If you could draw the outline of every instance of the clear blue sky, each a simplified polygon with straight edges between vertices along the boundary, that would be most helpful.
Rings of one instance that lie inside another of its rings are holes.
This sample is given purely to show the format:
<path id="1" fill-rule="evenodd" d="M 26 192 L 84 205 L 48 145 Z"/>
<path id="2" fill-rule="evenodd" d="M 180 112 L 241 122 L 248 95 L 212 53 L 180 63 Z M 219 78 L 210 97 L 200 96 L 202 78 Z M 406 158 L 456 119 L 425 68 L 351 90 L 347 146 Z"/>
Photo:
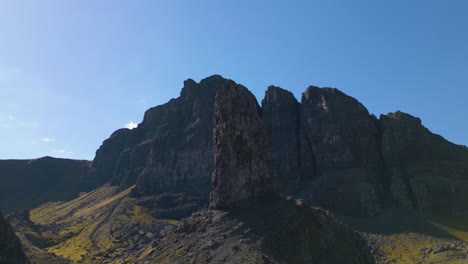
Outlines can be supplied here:
<path id="1" fill-rule="evenodd" d="M 360 100 L 375 115 L 401 110 L 422 118 L 424 126 L 456 143 L 468 146 L 468 0 L 451 0 L 333 1 L 274 1 L 169 0 L 165 1 L 43 0 L 0 0 L 0 158 L 34 158 L 47 155 L 91 160 L 97 148 L 112 132 L 130 122 L 141 122 L 145 110 L 179 95 L 183 80 L 191 77 L 197 81 L 212 74 L 220 74 L 245 85 L 261 100 L 268 85 L 278 85 L 291 91 L 299 98 L 308 85 L 335 87 Z"/>

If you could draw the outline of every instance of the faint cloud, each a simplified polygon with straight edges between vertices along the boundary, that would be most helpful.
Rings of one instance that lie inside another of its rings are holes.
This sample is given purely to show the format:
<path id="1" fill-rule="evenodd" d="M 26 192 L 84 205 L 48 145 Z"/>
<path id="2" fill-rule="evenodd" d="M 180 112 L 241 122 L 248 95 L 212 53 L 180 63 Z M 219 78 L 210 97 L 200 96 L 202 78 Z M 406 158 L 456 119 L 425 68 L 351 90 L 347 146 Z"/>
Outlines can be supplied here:
<path id="1" fill-rule="evenodd" d="M 72 154 L 74 153 L 69 151 L 63 150 L 53 150 L 54 153 L 61 154 Z"/>
<path id="2" fill-rule="evenodd" d="M 6 117 L 8 118 L 7 119 L 11 120 L 15 120 L 16 118 L 14 116 L 10 115 Z"/>
<path id="3" fill-rule="evenodd" d="M 132 129 L 136 128 L 138 125 L 139 124 L 137 124 L 132 121 L 129 122 L 129 123 L 125 125 L 125 128 Z"/>
<path id="4" fill-rule="evenodd" d="M 34 144 L 39 144 L 40 142 L 36 140 L 32 140 L 31 143 Z"/>
<path id="5" fill-rule="evenodd" d="M 11 128 L 11 125 L 7 123 L 3 123 L 1 124 L 0 124 L 2 127 L 7 128 Z"/>
<path id="6" fill-rule="evenodd" d="M 55 140 L 56 139 L 48 138 L 42 138 L 41 140 L 44 142 L 54 142 Z"/>
<path id="7" fill-rule="evenodd" d="M 40 123 L 35 121 L 33 122 L 31 122 L 31 126 L 40 126 Z"/>
<path id="8" fill-rule="evenodd" d="M 143 104 L 147 104 L 149 102 L 145 99 L 141 99 L 140 98 L 139 103 Z"/>

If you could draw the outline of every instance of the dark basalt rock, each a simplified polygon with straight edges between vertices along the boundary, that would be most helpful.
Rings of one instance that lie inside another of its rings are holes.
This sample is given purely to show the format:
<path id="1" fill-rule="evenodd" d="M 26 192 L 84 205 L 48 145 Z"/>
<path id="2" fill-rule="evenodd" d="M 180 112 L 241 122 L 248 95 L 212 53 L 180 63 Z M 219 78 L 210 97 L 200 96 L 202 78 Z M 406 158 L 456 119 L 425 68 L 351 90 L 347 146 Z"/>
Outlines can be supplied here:
<path id="1" fill-rule="evenodd" d="M 380 123 L 382 132 L 382 152 L 387 169 L 389 189 L 391 196 L 396 203 L 407 208 L 443 213 L 449 213 L 462 212 L 468 210 L 468 162 L 468 148 L 450 143 L 442 137 L 432 133 L 422 125 L 420 119 L 401 112 L 397 112 L 380 116 Z"/>
<path id="2" fill-rule="evenodd" d="M 463 196 L 466 186 L 466 149 L 452 144 L 424 129 L 418 120 L 398 114 L 382 117 L 378 120 L 358 101 L 336 89 L 310 86 L 304 93 L 300 104 L 291 93 L 278 87 L 270 86 L 267 91 L 260 107 L 256 104 L 257 112 L 261 113 L 266 129 L 272 164 L 272 173 L 284 193 L 305 199 L 309 202 L 346 214 L 357 215 L 377 215 L 387 203 L 423 210 L 458 211 L 466 207 L 460 200 L 467 199 Z M 200 197 L 207 197 L 211 190 L 210 179 L 213 169 L 213 110 L 216 92 L 227 82 L 222 76 L 214 75 L 197 83 L 190 79 L 186 81 L 179 97 L 163 105 L 149 109 L 145 114 L 144 121 L 134 130 L 122 129 L 113 134 L 98 150 L 93 164 L 98 180 L 112 179 L 112 183 L 124 188 L 136 184 L 133 195 L 142 196 L 167 192 L 196 194 Z M 436 202 L 436 194 L 447 198 Z"/>
<path id="3" fill-rule="evenodd" d="M 210 178 L 213 168 L 212 122 L 214 99 L 217 90 L 227 81 L 219 75 L 214 75 L 197 83 L 190 79 L 184 82 L 184 86 L 179 97 L 171 100 L 167 103 L 150 109 L 145 113 L 143 122 L 136 128 L 132 130 L 120 132 L 105 141 L 96 154 L 94 165 L 97 171 L 106 173 L 107 177 L 112 176 L 112 183 L 126 187 L 136 184 L 134 195 L 141 196 L 170 191 L 196 193 L 208 197 L 210 190 Z"/>
<path id="4" fill-rule="evenodd" d="M 273 180 L 268 147 L 267 135 L 262 121 L 258 113 L 258 105 L 256 99 L 246 88 L 229 80 L 217 93 L 215 102 L 214 119 L 214 171 L 211 179 L 213 187 L 210 197 L 210 208 L 223 209 L 243 201 L 251 201 L 274 194 L 276 190 Z"/>
<path id="5" fill-rule="evenodd" d="M 316 173 L 319 175 L 332 171 L 353 168 L 368 168 L 377 169 L 381 167 L 381 163 L 380 156 L 375 154 L 379 152 L 379 145 L 378 140 L 379 132 L 375 120 L 364 106 L 355 99 L 334 88 L 321 88 L 310 86 L 303 95 L 301 109 L 301 120 L 305 131 L 314 151 L 314 155 L 316 162 Z"/>
<path id="6" fill-rule="evenodd" d="M 29 263 L 25 255 L 20 241 L 16 235 L 15 232 L 7 220 L 0 213 L 0 264 L 25 264 Z"/>
<path id="7" fill-rule="evenodd" d="M 303 137 L 300 127 L 300 105 L 291 92 L 274 86 L 269 86 L 262 101 L 262 117 L 267 130 L 272 163 L 273 175 L 278 184 L 283 187 L 282 191 L 288 194 L 294 194 L 301 185 L 305 178 L 313 173 L 313 160 L 308 160 L 304 162 L 301 156 L 303 149 L 309 147 L 301 145 L 301 140 Z"/>
<path id="8" fill-rule="evenodd" d="M 314 178 L 301 194 L 311 201 L 319 203 L 328 208 L 338 210 L 347 214 L 356 214 L 373 215 L 380 212 L 382 205 L 380 198 L 382 191 L 380 177 L 382 170 L 382 164 L 379 147 L 379 132 L 375 117 L 371 116 L 365 107 L 355 99 L 334 88 L 321 88 L 310 86 L 303 94 L 301 108 L 301 126 L 304 131 L 306 144 L 312 151 L 312 156 L 302 156 L 302 160 L 314 160 Z"/>
<path id="9" fill-rule="evenodd" d="M 420 120 L 399 112 L 383 116 L 378 121 L 359 101 L 335 89 L 310 86 L 304 93 L 300 104 L 291 93 L 278 87 L 269 86 L 260 108 L 251 94 L 247 95 L 255 102 L 253 107 L 262 117 L 265 126 L 272 163 L 271 170 L 283 193 L 305 199 L 309 202 L 346 214 L 359 215 L 373 215 L 379 213 L 384 205 L 388 203 L 419 210 L 438 212 L 456 212 L 467 210 L 468 174 L 468 149 L 451 143 L 423 127 Z M 109 181 L 124 188 L 134 185 L 133 196 L 143 196 L 166 193 L 196 195 L 200 201 L 207 201 L 212 188 L 210 182 L 214 166 L 213 141 L 213 113 L 216 92 L 228 81 L 219 75 L 213 75 L 197 83 L 190 79 L 185 81 L 180 97 L 146 111 L 143 122 L 134 130 L 120 129 L 113 133 L 97 151 L 93 162 L 46 158 L 19 161 L 11 160 L 0 161 L 0 208 L 7 212 L 31 208 L 45 202 L 75 198 L 79 192 L 91 190 Z"/>
<path id="10" fill-rule="evenodd" d="M 132 130 L 124 128 L 116 131 L 107 139 L 103 143 L 100 148 L 96 151 L 96 155 L 93 161 L 93 166 L 96 171 L 96 175 L 101 178 L 109 180 L 113 177 L 114 172 L 116 163 L 119 157 L 125 146 L 126 141 L 131 131 Z"/>
<path id="11" fill-rule="evenodd" d="M 272 264 L 289 263 L 368 264 L 375 263 L 366 242 L 359 235 L 340 223 L 326 211 L 316 209 L 303 205 L 297 205 L 295 200 L 285 200 L 279 196 L 270 200 L 254 201 L 235 206 L 227 211 L 215 210 L 200 210 L 189 217 L 183 219 L 176 229 L 169 231 L 163 239 L 157 241 L 157 250 L 143 258 L 141 263 L 149 262 L 188 263 L 239 263 Z"/>
<path id="12" fill-rule="evenodd" d="M 89 191 L 105 183 L 98 180 L 91 169 L 91 162 L 78 160 L 60 159 L 49 157 L 45 157 L 33 160 L 0 160 L 0 209 L 4 212 L 9 212 L 33 208 L 48 201 L 69 200 L 78 196 L 80 192 Z"/>
<path id="13" fill-rule="evenodd" d="M 290 93 L 277 87 L 269 87 L 263 102 L 263 118 L 268 129 L 271 154 L 273 158 L 274 173 L 281 183 L 282 190 L 289 194 L 298 195 L 313 203 L 317 203 L 328 208 L 351 214 L 358 214 L 373 215 L 379 212 L 382 206 L 381 198 L 382 194 L 381 180 L 383 167 L 380 155 L 379 132 L 376 119 L 368 113 L 367 109 L 355 99 L 348 96 L 336 89 L 310 86 L 304 94 L 300 105 Z"/>

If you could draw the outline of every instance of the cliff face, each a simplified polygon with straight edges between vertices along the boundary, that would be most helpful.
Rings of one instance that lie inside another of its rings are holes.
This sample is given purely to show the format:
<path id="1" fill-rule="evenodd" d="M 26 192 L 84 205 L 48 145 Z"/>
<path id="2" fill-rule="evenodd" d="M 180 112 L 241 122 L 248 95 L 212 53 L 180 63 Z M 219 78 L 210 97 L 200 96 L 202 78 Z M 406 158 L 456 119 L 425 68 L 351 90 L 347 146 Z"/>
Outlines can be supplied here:
<path id="1" fill-rule="evenodd" d="M 447 213 L 467 210 L 468 176 L 468 149 L 451 143 L 427 130 L 417 118 L 398 112 L 375 118 L 359 101 L 335 89 L 310 86 L 303 94 L 299 103 L 291 93 L 278 87 L 269 86 L 260 108 L 249 93 L 266 130 L 266 136 L 258 135 L 254 142 L 267 137 L 267 146 L 270 153 L 272 174 L 282 193 L 303 198 L 312 203 L 347 214 L 362 215 L 376 215 L 387 205 L 398 205 L 409 209 Z M 213 140 L 213 120 L 216 94 L 221 88 L 231 82 L 215 74 L 197 83 L 190 79 L 184 82 L 180 97 L 146 111 L 143 122 L 134 130 L 120 129 L 113 133 L 96 152 L 93 162 L 46 158 L 18 161 L 0 161 L 0 207 L 5 211 L 27 209 L 49 201 L 68 200 L 77 196 L 79 192 L 91 190 L 109 181 L 123 189 L 136 185 L 132 192 L 135 197 L 159 194 L 166 192 L 198 197 L 197 204 L 207 204 L 211 188 L 210 181 L 214 167 Z M 238 101 L 238 108 L 247 107 L 244 101 Z M 239 123 L 236 129 L 241 128 L 243 124 Z"/>
<path id="2" fill-rule="evenodd" d="M 379 120 L 369 113 L 365 107 L 355 99 L 333 88 L 320 88 L 311 86 L 303 94 L 301 103 L 297 102 L 290 92 L 277 87 L 269 87 L 262 102 L 263 108 L 263 119 L 268 130 L 269 142 L 273 163 L 273 174 L 280 183 L 283 192 L 305 198 L 310 202 L 350 215 L 375 215 L 382 211 L 384 204 L 396 205 L 411 209 L 442 213 L 466 211 L 466 191 L 468 187 L 468 149 L 451 143 L 423 127 L 420 120 L 407 114 L 399 112 L 381 116 Z"/>
<path id="3" fill-rule="evenodd" d="M 450 143 L 440 136 L 432 133 L 422 125 L 420 119 L 401 112 L 397 112 L 381 116 L 379 123 L 382 131 L 381 142 L 382 152 L 386 167 L 389 192 L 396 203 L 407 208 L 428 211 L 448 213 L 462 212 L 468 209 L 468 161 L 468 148 Z"/>
<path id="4" fill-rule="evenodd" d="M 29 263 L 23 251 L 20 241 L 17 237 L 14 231 L 8 221 L 0 213 L 0 264 L 25 264 Z"/>
<path id="5" fill-rule="evenodd" d="M 51 158 L 50 156 L 38 159 L 32 160 L 0 160 L 0 209 L 4 212 L 8 212 L 32 208 L 49 201 L 66 200 L 72 199 L 78 196 L 79 192 L 91 190 L 106 182 L 101 182 L 95 178 L 89 161 L 83 161 Z"/>
<path id="6" fill-rule="evenodd" d="M 202 80 L 199 84 L 191 80 L 185 81 L 180 97 L 171 100 L 166 104 L 149 109 L 145 114 L 143 122 L 135 129 L 118 131 L 100 147 L 93 162 L 98 172 L 104 172 L 108 178 L 112 178 L 112 183 L 124 186 L 129 186 L 136 183 L 134 195 L 138 196 L 173 190 L 208 195 L 211 190 L 210 185 L 210 178 L 213 168 L 212 120 L 215 93 L 226 81 L 221 77 L 216 75 Z"/>
<path id="7" fill-rule="evenodd" d="M 379 196 L 382 192 L 381 182 L 382 166 L 379 145 L 379 132 L 376 119 L 368 113 L 367 109 L 355 99 L 348 96 L 336 89 L 310 86 L 303 94 L 300 105 L 289 92 L 277 87 L 269 88 L 263 101 L 264 113 L 264 120 L 269 130 L 271 151 L 273 156 L 275 174 L 282 182 L 281 186 L 288 186 L 285 191 L 297 189 L 290 194 L 298 194 L 312 202 L 347 213 L 377 214 L 382 206 Z M 287 177 L 284 181 L 280 177 Z"/>
<path id="8" fill-rule="evenodd" d="M 274 194 L 277 190 L 274 186 L 266 133 L 263 123 L 258 114 L 258 105 L 256 99 L 245 87 L 238 85 L 232 81 L 228 81 L 217 93 L 214 108 L 214 169 L 212 177 L 213 190 L 210 196 L 210 207 L 218 209 L 226 208 L 242 201 L 251 201 Z"/>
<path id="9" fill-rule="evenodd" d="M 306 179 L 311 177 L 314 172 L 314 165 L 312 159 L 304 160 L 301 156 L 312 155 L 308 145 L 303 145 L 304 136 L 300 128 L 300 105 L 295 98 L 290 92 L 275 86 L 269 86 L 262 101 L 262 114 L 268 136 L 270 150 L 273 167 L 273 175 L 283 191 L 289 194 L 295 193 L 297 190 Z"/>
<path id="10" fill-rule="evenodd" d="M 304 198 L 310 202 L 347 214 L 360 215 L 374 215 L 379 213 L 386 204 L 394 204 L 413 209 L 443 212 L 463 210 L 468 177 L 467 168 L 467 148 L 457 146 L 429 132 L 417 119 L 405 114 L 397 113 L 376 118 L 358 101 L 336 89 L 310 86 L 303 94 L 299 103 L 291 93 L 278 87 L 269 86 L 259 110 L 266 129 L 272 165 L 272 173 L 283 193 Z M 135 130 L 122 129 L 115 132 L 97 151 L 93 166 L 99 179 L 112 179 L 112 183 L 126 187 L 136 184 L 133 195 L 140 196 L 174 191 L 196 194 L 200 197 L 207 197 L 211 190 L 210 179 L 213 169 L 213 110 L 215 106 L 215 94 L 229 81 L 215 74 L 197 83 L 192 80 L 185 81 L 180 97 L 147 111 L 143 121 Z M 438 201 L 435 197 L 441 195 L 447 198 Z"/>

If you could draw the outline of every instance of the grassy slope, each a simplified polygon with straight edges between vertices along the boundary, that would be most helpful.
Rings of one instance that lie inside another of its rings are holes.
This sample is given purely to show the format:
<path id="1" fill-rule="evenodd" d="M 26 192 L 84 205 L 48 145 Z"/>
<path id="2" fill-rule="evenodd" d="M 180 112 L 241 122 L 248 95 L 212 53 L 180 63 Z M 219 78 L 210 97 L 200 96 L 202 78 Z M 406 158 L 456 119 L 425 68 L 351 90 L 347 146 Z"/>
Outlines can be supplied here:
<path id="1" fill-rule="evenodd" d="M 38 263 L 131 263 L 140 259 L 150 259 L 156 263 L 169 263 L 171 259 L 177 259 L 184 252 L 170 251 L 157 253 L 165 243 L 164 238 L 158 240 L 161 245 L 154 244 L 154 238 L 144 240 L 148 233 L 159 233 L 153 226 L 159 222 L 176 226 L 179 222 L 175 220 L 156 220 L 151 216 L 146 208 L 138 205 L 138 200 L 128 196 L 133 187 L 123 191 L 115 187 L 106 185 L 68 202 L 58 202 L 48 203 L 30 211 L 30 215 L 22 221 L 16 220 L 16 228 L 30 258 Z M 434 245 L 451 243 L 455 240 L 468 242 L 468 215 L 436 216 L 430 217 L 398 211 L 391 211 L 379 217 L 363 219 L 345 219 L 354 229 L 367 233 L 369 239 L 380 256 L 376 259 L 382 263 L 467 263 L 467 248 L 437 253 L 424 253 Z M 307 230 L 306 225 L 301 230 Z M 175 248 L 182 249 L 175 244 Z"/>
<path id="2" fill-rule="evenodd" d="M 397 263 L 402 264 L 425 263 L 468 263 L 468 246 L 462 242 L 468 243 L 468 214 L 437 216 L 430 216 L 414 213 L 410 213 L 399 210 L 391 210 L 381 216 L 363 219 L 345 219 L 344 221 L 348 223 L 356 229 L 367 233 L 376 251 L 380 252 L 378 259 L 381 263 Z M 439 253 L 429 252 L 431 248 L 442 245 L 456 245 L 453 250 L 444 251 Z"/>
<path id="3" fill-rule="evenodd" d="M 34 260 L 38 256 L 43 256 L 47 253 L 52 253 L 65 259 L 75 262 L 82 262 L 103 259 L 112 247 L 117 248 L 125 246 L 129 243 L 120 241 L 117 238 L 122 230 L 124 225 L 130 228 L 140 228 L 151 225 L 154 219 L 149 215 L 145 209 L 135 204 L 135 199 L 128 197 L 132 188 L 119 192 L 118 188 L 105 185 L 72 201 L 48 203 L 30 211 L 30 219 L 35 227 L 28 230 L 23 229 L 21 236 L 29 250 L 30 257 Z M 34 246 L 39 240 L 42 247 Z M 120 229 L 115 227 L 120 225 Z M 32 237 L 36 239 L 26 239 Z M 44 261 L 44 256 L 40 262 Z"/>

